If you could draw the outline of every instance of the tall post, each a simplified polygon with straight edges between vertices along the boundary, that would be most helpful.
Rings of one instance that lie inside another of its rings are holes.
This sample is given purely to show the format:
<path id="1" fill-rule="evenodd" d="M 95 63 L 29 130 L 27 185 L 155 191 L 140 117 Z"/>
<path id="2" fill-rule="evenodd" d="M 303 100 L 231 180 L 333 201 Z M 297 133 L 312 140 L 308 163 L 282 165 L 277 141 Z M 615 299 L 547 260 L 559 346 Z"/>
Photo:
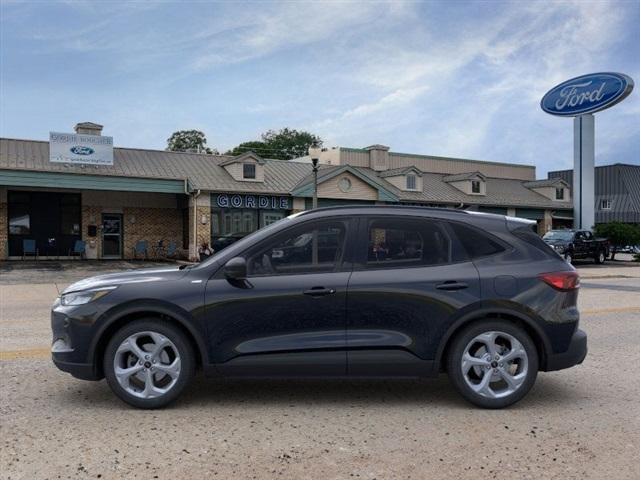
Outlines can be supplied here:
<path id="1" fill-rule="evenodd" d="M 315 209 L 317 208 L 318 200 L 318 158 L 313 158 L 312 161 L 313 166 L 314 186 L 313 197 L 312 208 Z"/>
<path id="2" fill-rule="evenodd" d="M 574 229 L 591 229 L 595 224 L 594 171 L 595 162 L 594 133 L 594 117 L 591 113 L 574 117 L 574 164 L 573 183 Z"/>

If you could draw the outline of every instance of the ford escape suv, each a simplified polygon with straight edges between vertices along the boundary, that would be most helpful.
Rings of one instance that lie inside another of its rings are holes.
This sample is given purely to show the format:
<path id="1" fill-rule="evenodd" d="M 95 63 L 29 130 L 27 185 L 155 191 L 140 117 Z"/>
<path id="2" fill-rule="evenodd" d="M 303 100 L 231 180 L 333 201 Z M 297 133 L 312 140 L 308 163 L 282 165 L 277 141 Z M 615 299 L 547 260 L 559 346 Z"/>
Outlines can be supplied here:
<path id="1" fill-rule="evenodd" d="M 105 379 L 117 397 L 139 408 L 157 408 L 170 403 L 184 390 L 197 369 L 218 376 L 309 377 L 313 376 L 382 377 L 430 377 L 445 371 L 460 394 L 475 405 L 488 408 L 505 407 L 521 399 L 530 390 L 539 371 L 560 370 L 583 362 L 587 351 L 586 334 L 578 328 L 579 314 L 576 305 L 579 283 L 578 274 L 535 234 L 529 221 L 497 215 L 421 207 L 361 206 L 316 209 L 293 215 L 241 239 L 198 265 L 131 271 L 94 277 L 70 285 L 54 303 L 52 314 L 52 358 L 58 368 L 84 380 Z"/>

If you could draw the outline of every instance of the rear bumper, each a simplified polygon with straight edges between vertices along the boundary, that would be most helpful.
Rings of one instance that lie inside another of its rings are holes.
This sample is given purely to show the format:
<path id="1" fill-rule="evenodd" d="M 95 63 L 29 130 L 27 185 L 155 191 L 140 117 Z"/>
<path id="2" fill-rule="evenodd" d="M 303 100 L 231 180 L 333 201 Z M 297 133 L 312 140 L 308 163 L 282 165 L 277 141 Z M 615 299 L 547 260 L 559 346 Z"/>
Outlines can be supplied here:
<path id="1" fill-rule="evenodd" d="M 568 348 L 565 352 L 549 355 L 547 359 L 545 371 L 554 371 L 568 368 L 576 365 L 582 363 L 586 356 L 588 350 L 587 347 L 587 336 L 585 332 L 579 329 L 577 329 L 573 335 Z"/>

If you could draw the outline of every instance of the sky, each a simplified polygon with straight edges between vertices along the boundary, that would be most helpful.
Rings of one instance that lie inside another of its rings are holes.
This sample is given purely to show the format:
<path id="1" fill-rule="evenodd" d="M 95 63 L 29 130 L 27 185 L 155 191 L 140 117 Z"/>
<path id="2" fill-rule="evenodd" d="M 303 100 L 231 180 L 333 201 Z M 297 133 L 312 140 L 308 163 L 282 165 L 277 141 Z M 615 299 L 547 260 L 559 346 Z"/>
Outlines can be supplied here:
<path id="1" fill-rule="evenodd" d="M 195 128 L 205 132 L 209 145 L 223 152 L 244 141 L 256 140 L 266 130 L 286 127 L 307 130 L 322 137 L 325 146 L 362 147 L 377 143 L 390 146 L 392 151 L 536 165 L 538 178 L 544 178 L 547 171 L 573 167 L 573 121 L 544 113 L 538 105 L 545 91 L 565 80 L 589 72 L 614 71 L 625 73 L 640 82 L 640 1 L 415 2 L 337 1 L 312 2 L 98 1 L 0 1 L 0 137 L 48 140 L 49 131 L 70 132 L 77 122 L 90 121 L 104 125 L 103 134 L 113 136 L 115 146 L 163 149 L 172 131 Z M 640 164 L 640 86 L 622 103 L 596 114 L 596 164 L 627 163 Z"/>

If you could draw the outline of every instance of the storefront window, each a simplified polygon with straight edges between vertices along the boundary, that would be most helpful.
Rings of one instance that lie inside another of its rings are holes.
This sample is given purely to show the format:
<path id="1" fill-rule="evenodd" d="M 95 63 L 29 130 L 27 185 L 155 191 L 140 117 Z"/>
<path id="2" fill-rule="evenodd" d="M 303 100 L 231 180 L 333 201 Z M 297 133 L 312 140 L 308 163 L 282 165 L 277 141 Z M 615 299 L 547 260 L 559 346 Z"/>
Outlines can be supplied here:
<path id="1" fill-rule="evenodd" d="M 287 197 L 233 194 L 213 194 L 211 201 L 211 245 L 214 251 L 218 251 L 250 233 L 284 218 L 289 212 L 291 200 Z"/>
<path id="2" fill-rule="evenodd" d="M 30 225 L 31 221 L 30 214 L 30 198 L 27 193 L 15 192 L 10 192 L 8 200 L 9 200 L 9 233 L 15 235 L 28 235 L 30 232 Z"/>
<path id="3" fill-rule="evenodd" d="M 13 205 L 9 220 L 9 234 L 25 235 L 30 233 L 30 216 L 28 212 L 28 206 L 23 206 Z"/>

